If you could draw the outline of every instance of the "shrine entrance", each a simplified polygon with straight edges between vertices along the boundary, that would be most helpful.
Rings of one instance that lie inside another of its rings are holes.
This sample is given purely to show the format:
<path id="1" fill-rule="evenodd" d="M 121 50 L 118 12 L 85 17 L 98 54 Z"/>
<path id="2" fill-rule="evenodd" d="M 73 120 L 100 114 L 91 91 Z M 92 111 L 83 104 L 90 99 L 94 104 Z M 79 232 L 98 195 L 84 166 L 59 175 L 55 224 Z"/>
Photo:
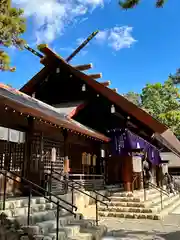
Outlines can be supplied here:
<path id="1" fill-rule="evenodd" d="M 118 184 L 122 183 L 123 180 L 122 175 L 122 167 L 123 167 L 121 159 L 119 156 L 112 156 L 105 159 L 105 178 L 106 184 Z"/>

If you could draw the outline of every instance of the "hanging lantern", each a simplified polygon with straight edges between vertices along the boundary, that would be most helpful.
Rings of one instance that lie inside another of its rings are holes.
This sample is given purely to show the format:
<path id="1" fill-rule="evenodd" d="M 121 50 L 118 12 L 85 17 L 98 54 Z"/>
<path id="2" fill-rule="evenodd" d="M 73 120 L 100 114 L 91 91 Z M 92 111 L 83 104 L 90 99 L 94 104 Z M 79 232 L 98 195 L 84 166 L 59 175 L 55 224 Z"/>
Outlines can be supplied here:
<path id="1" fill-rule="evenodd" d="M 96 162 L 97 156 L 94 154 L 92 158 L 93 167 L 94 166 L 96 166 Z"/>
<path id="2" fill-rule="evenodd" d="M 65 156 L 64 159 L 64 173 L 68 173 L 70 171 L 69 164 L 69 160 L 68 156 Z"/>
<path id="3" fill-rule="evenodd" d="M 60 68 L 56 68 L 56 73 L 60 73 Z"/>
<path id="4" fill-rule="evenodd" d="M 84 83 L 82 86 L 82 91 L 85 92 L 86 90 L 86 85 Z"/>
<path id="5" fill-rule="evenodd" d="M 111 107 L 111 113 L 115 113 L 115 106 L 113 104 Z"/>
<path id="6" fill-rule="evenodd" d="M 89 165 L 90 167 L 91 163 L 91 154 L 89 152 L 87 155 L 87 165 Z"/>
<path id="7" fill-rule="evenodd" d="M 101 157 L 104 158 L 105 156 L 105 150 L 103 149 L 101 149 Z"/>
<path id="8" fill-rule="evenodd" d="M 84 152 L 82 154 L 82 165 L 86 165 L 87 154 L 88 153 Z"/>

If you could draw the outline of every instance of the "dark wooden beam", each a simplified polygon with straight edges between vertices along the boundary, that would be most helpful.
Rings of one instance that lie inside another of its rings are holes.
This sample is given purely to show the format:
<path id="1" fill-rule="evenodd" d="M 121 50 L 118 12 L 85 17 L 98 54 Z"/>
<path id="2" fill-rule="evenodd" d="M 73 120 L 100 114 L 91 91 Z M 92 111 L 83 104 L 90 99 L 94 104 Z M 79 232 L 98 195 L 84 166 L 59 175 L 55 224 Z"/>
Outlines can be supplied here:
<path id="1" fill-rule="evenodd" d="M 87 74 L 88 76 L 94 79 L 102 78 L 102 73 L 99 73 L 95 74 Z"/>
<path id="2" fill-rule="evenodd" d="M 109 87 L 111 83 L 110 81 L 104 81 L 106 82 L 102 82 L 100 83 L 106 87 Z"/>
<path id="3" fill-rule="evenodd" d="M 93 64 L 91 62 L 90 64 L 86 64 L 73 66 L 76 70 L 83 71 L 88 70 L 93 68 Z"/>

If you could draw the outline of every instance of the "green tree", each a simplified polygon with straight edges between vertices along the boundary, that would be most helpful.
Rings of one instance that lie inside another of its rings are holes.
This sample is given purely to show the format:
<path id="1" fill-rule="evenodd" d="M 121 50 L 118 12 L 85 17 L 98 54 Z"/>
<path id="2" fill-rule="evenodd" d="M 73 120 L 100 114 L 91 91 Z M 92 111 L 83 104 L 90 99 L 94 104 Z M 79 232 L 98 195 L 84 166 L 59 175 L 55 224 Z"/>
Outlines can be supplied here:
<path id="1" fill-rule="evenodd" d="M 137 94 L 138 97 L 139 95 L 140 100 L 138 100 L 138 104 L 133 100 L 134 103 L 139 106 L 139 101 L 141 104 L 141 108 L 146 111 L 161 122 L 168 126 L 177 136 L 178 137 L 180 137 L 180 95 L 179 91 L 180 89 L 176 86 L 174 85 L 173 80 L 170 76 L 169 79 L 162 84 L 160 83 L 150 84 L 146 84 L 146 85 L 142 90 L 141 94 Z M 132 101 L 132 95 L 126 94 L 127 99 L 131 101 Z M 133 96 L 136 96 L 136 93 L 133 93 Z"/>
<path id="2" fill-rule="evenodd" d="M 25 31 L 25 20 L 23 17 L 23 11 L 22 9 L 12 8 L 11 5 L 11 0 L 0 0 L 0 43 L 1 47 L 0 52 L 0 70 L 4 71 L 7 70 L 13 71 L 16 69 L 11 67 L 10 66 L 10 59 L 8 55 L 5 51 L 5 48 L 12 46 L 14 46 L 20 49 L 22 49 L 25 42 L 20 37 Z"/>
<path id="3" fill-rule="evenodd" d="M 123 94 L 124 97 L 128 99 L 128 100 L 132 102 L 136 105 L 140 107 L 141 107 L 141 98 L 140 94 L 130 91 L 131 92 L 129 92 L 125 94 Z"/>
<path id="4" fill-rule="evenodd" d="M 174 84 L 180 84 L 180 69 L 177 69 L 176 73 L 174 75 L 170 75 L 171 79 L 172 79 Z"/>
<path id="5" fill-rule="evenodd" d="M 120 0 L 119 3 L 119 4 L 122 9 L 127 9 L 125 10 L 133 8 L 141 2 L 141 0 L 126 0 L 122 1 Z M 156 7 L 158 8 L 163 7 L 165 3 L 167 0 L 155 0 Z"/>

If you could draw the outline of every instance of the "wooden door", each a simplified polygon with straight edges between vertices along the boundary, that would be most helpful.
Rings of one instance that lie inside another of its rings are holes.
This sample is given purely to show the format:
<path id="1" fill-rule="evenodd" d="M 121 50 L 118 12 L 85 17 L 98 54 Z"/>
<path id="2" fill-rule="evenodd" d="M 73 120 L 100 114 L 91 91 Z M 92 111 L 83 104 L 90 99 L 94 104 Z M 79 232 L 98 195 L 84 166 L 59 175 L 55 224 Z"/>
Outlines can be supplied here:
<path id="1" fill-rule="evenodd" d="M 106 182 L 108 184 L 117 184 L 122 182 L 122 164 L 121 159 L 118 155 L 118 157 L 114 156 L 110 156 L 112 157 L 106 158 L 106 172 L 105 170 Z"/>

